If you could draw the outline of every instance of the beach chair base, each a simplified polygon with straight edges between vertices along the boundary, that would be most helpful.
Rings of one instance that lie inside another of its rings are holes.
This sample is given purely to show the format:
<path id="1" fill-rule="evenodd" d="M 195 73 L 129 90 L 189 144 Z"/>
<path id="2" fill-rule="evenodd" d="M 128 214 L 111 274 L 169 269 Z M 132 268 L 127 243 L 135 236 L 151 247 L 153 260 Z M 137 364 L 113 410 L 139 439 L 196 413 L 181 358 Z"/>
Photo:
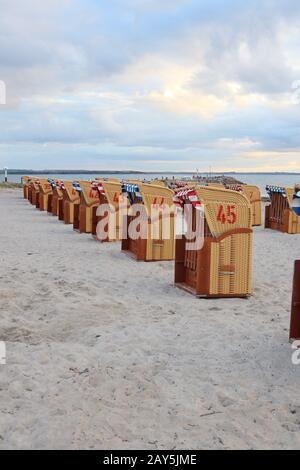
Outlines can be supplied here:
<path id="1" fill-rule="evenodd" d="M 294 279 L 293 284 L 292 307 L 291 315 L 290 334 L 290 341 L 300 340 L 300 260 L 295 262 Z"/>
<path id="2" fill-rule="evenodd" d="M 230 294 L 197 294 L 197 291 L 189 285 L 184 283 L 175 283 L 175 287 L 180 289 L 200 299 L 203 298 L 209 299 L 226 298 L 237 298 L 246 299 L 250 297 L 250 294 L 236 294 L 238 295 Z"/>
<path id="3" fill-rule="evenodd" d="M 28 189 L 28 200 L 32 205 L 32 189 L 30 186 Z"/>
<path id="4" fill-rule="evenodd" d="M 137 261 L 151 262 L 166 261 L 173 261 L 174 259 L 173 255 L 163 254 L 165 240 L 155 240 L 141 239 L 133 240 L 129 238 L 123 240 L 122 241 L 122 252 L 129 256 Z M 152 257 L 148 255 L 149 247 L 151 244 L 151 251 L 155 255 Z"/>
<path id="5" fill-rule="evenodd" d="M 220 241 L 212 241 L 211 237 L 205 238 L 203 249 L 195 250 L 186 250 L 186 238 L 176 240 L 175 282 L 175 286 L 189 293 L 201 298 L 248 298 L 251 294 L 251 287 L 248 273 L 250 261 L 246 253 L 245 259 L 232 261 L 228 264 L 224 264 Z M 229 239 L 232 247 L 233 260 L 235 257 L 236 247 L 241 241 L 233 237 L 244 236 L 244 245 L 251 244 L 252 230 L 248 229 L 237 229 L 235 233 L 231 233 L 221 240 Z"/>
<path id="6" fill-rule="evenodd" d="M 100 240 L 97 235 L 97 229 L 98 223 L 103 219 L 102 215 L 101 217 L 97 216 L 97 210 L 99 206 L 94 206 L 92 212 L 92 232 L 91 232 L 94 239 L 96 241 L 103 243 L 109 243 L 119 241 L 121 240 L 121 235 L 120 237 L 121 230 L 119 226 L 116 227 L 116 238 L 112 239 L 113 238 L 109 238 L 109 233 L 107 233 L 107 237 L 104 239 Z"/>
<path id="7" fill-rule="evenodd" d="M 98 241 L 97 234 L 97 226 L 99 221 L 99 217 L 97 217 L 97 207 L 94 207 L 92 213 L 92 233 L 91 231 L 93 238 L 97 241 Z"/>
<path id="8" fill-rule="evenodd" d="M 36 192 L 36 197 L 35 195 L 36 200 L 35 198 L 36 202 L 35 205 L 38 210 L 40 207 L 40 192 Z"/>
<path id="9" fill-rule="evenodd" d="M 27 199 L 28 201 L 29 197 L 29 188 L 28 186 L 24 186 L 23 189 L 23 195 L 24 199 Z"/>
<path id="10" fill-rule="evenodd" d="M 44 194 L 40 192 L 39 195 L 39 207 L 40 211 L 47 211 L 48 209 L 48 202 L 49 194 Z"/>
<path id="11" fill-rule="evenodd" d="M 166 240 L 155 240 L 151 238 L 151 220 L 146 220 L 140 223 L 145 225 L 141 227 L 141 233 L 146 233 L 148 237 L 144 239 L 140 238 L 136 240 L 132 240 L 129 235 L 129 227 L 132 221 L 136 218 L 132 216 L 127 216 L 127 228 L 126 237 L 122 241 L 122 251 L 129 256 L 138 261 L 150 262 L 159 261 L 170 261 L 174 260 L 174 232 L 170 232 L 170 239 Z"/>
<path id="12" fill-rule="evenodd" d="M 151 260 L 147 260 L 146 257 L 147 244 L 147 240 L 141 240 L 143 239 L 135 240 L 131 240 L 127 239 L 129 240 L 122 240 L 122 252 L 124 253 L 131 258 L 136 260 L 137 261 L 153 261 Z"/>
<path id="13" fill-rule="evenodd" d="M 79 232 L 82 233 L 92 233 L 92 226 L 93 208 L 94 206 L 90 207 L 80 204 L 79 207 Z"/>
<path id="14" fill-rule="evenodd" d="M 53 195 L 52 200 L 52 215 L 57 217 L 59 214 L 59 201 L 62 199 L 57 196 L 58 195 Z"/>
<path id="15" fill-rule="evenodd" d="M 58 205 L 58 217 L 59 221 L 64 221 L 64 202 L 62 198 L 60 200 L 59 198 Z"/>
<path id="16" fill-rule="evenodd" d="M 32 187 L 30 201 L 33 206 L 36 206 L 37 200 L 37 193 Z"/>
<path id="17" fill-rule="evenodd" d="M 276 219 L 271 217 L 271 207 L 270 205 L 265 207 L 265 228 L 285 233 L 289 233 L 289 210 L 285 210 L 283 214 L 283 217 L 277 220 Z"/>
<path id="18" fill-rule="evenodd" d="M 47 212 L 50 214 L 52 214 L 52 206 L 53 194 L 49 194 L 47 204 Z"/>
<path id="19" fill-rule="evenodd" d="M 74 215 L 73 224 L 73 228 L 75 231 L 79 231 L 80 223 L 79 225 L 80 208 L 80 204 L 75 204 L 74 207 Z"/>
<path id="20" fill-rule="evenodd" d="M 74 203 L 72 203 L 69 201 L 65 200 L 64 203 L 63 211 L 64 219 L 64 223 L 70 225 L 70 224 L 73 225 L 74 221 Z"/>

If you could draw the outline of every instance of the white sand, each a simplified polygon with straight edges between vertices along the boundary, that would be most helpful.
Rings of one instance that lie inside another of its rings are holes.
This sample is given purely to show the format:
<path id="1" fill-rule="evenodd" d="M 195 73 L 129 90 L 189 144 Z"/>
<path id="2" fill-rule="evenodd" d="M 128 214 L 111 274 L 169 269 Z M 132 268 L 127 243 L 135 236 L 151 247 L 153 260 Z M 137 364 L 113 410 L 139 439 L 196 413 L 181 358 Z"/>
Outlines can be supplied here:
<path id="1" fill-rule="evenodd" d="M 0 340 L 7 342 L 7 365 L 0 366 L 0 448 L 87 448 L 127 449 L 202 448 L 206 449 L 267 448 L 300 448 L 300 367 L 291 364 L 291 347 L 288 341 L 293 263 L 295 258 L 300 257 L 300 236 L 291 236 L 255 228 L 254 295 L 248 300 L 199 300 L 173 287 L 173 263 L 137 263 L 121 253 L 119 244 L 98 244 L 88 235 L 80 235 L 47 214 L 39 212 L 23 199 L 20 191 L 0 191 L 1 240 L 0 287 Z"/>

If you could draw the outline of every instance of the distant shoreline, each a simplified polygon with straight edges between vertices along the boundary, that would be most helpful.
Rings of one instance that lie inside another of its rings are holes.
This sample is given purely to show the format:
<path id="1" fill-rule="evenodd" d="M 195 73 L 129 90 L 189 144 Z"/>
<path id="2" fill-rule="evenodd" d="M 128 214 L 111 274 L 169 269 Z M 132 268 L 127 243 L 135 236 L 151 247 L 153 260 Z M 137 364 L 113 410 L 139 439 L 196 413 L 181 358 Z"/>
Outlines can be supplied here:
<path id="1" fill-rule="evenodd" d="M 250 175 L 292 175 L 290 176 L 300 175 L 300 172 L 240 172 L 236 171 L 216 172 L 209 172 L 205 171 L 201 172 L 173 171 L 149 171 L 127 170 L 115 171 L 117 170 L 58 170 L 60 169 L 51 170 L 14 169 L 8 170 L 8 175 L 53 175 L 57 174 L 61 175 L 65 174 L 70 175 L 76 175 L 80 174 L 85 175 L 92 175 L 96 174 L 103 175 L 107 174 L 112 175 L 126 175 L 130 174 L 137 175 L 149 175 L 153 174 L 158 175 L 197 175 L 195 174 L 204 175 L 225 175 L 229 174 Z M 4 174 L 4 170 L 0 170 L 0 174 Z"/>

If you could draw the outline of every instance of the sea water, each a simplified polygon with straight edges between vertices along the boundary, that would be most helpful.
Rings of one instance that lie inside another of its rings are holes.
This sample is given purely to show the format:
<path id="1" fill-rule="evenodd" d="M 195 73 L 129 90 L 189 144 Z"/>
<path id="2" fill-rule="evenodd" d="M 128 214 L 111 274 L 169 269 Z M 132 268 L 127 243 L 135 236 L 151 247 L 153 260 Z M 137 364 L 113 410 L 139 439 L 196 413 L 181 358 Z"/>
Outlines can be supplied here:
<path id="1" fill-rule="evenodd" d="M 226 176 L 231 176 L 244 183 L 257 185 L 261 190 L 263 195 L 266 195 L 266 185 L 273 185 L 285 187 L 294 187 L 296 183 L 300 183 L 300 174 L 276 173 L 277 174 L 269 173 L 271 174 L 263 173 L 226 173 Z M 165 177 L 172 178 L 172 177 L 179 178 L 183 177 L 187 178 L 193 176 L 193 173 L 187 174 L 173 173 L 162 173 L 158 174 L 154 173 L 148 173 L 144 174 L 140 173 L 120 174 L 105 174 L 102 175 L 106 178 L 109 177 L 123 180 L 134 179 L 149 179 Z M 89 180 L 103 176 L 99 173 L 91 174 L 63 174 L 55 173 L 57 174 L 35 175 L 44 178 L 52 178 L 72 180 L 82 179 Z M 11 182 L 21 182 L 21 175 L 8 174 L 8 180 Z M 4 175 L 0 175 L 0 181 L 4 179 Z M 198 176 L 208 176 L 207 174 L 203 173 Z M 215 173 L 211 176 L 217 176 L 222 174 Z"/>

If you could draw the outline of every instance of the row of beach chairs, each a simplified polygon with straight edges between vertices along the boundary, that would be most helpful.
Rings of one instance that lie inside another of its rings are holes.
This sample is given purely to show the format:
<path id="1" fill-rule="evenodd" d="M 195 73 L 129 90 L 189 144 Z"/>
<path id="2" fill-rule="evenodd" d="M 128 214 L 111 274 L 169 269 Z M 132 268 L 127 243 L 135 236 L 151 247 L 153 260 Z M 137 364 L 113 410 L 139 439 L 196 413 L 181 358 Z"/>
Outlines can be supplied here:
<path id="1" fill-rule="evenodd" d="M 111 179 L 97 179 L 91 182 L 82 180 L 76 182 L 23 177 L 24 197 L 40 210 L 48 212 L 81 233 L 91 233 L 95 239 L 99 240 L 97 228 L 101 222 L 111 218 L 110 209 L 115 218 L 114 229 L 111 233 L 108 225 L 105 237 L 101 237 L 102 242 L 121 241 L 121 250 L 138 261 L 156 261 L 175 260 L 175 285 L 195 295 L 202 297 L 246 297 L 252 294 L 252 249 L 253 225 L 261 225 L 261 197 L 259 189 L 255 186 L 241 185 L 230 186 L 216 185 L 200 185 L 181 182 L 175 190 L 170 189 L 161 181 L 146 183 L 135 181 L 123 182 Z M 285 222 L 279 226 L 294 228 L 290 233 L 298 233 L 294 227 L 300 227 L 300 215 L 294 209 L 297 205 L 294 201 L 298 196 L 297 189 L 281 191 L 275 187 L 267 187 L 271 197 L 271 203 L 266 209 L 266 220 L 277 218 Z M 178 208 L 190 208 L 191 216 L 188 222 L 192 231 L 196 229 L 199 209 L 202 209 L 203 245 L 191 247 L 190 239 L 185 236 L 186 225 L 181 237 L 176 236 L 178 229 Z M 163 219 L 160 208 L 168 209 L 169 222 L 169 237 L 164 236 Z M 139 218 L 139 231 L 147 236 L 131 237 L 130 226 Z M 151 216 L 153 207 L 157 209 L 156 230 Z M 143 215 L 133 212 L 136 205 L 142 209 Z M 124 220 L 119 215 L 124 208 L 128 214 Z M 278 226 L 272 222 L 265 225 L 278 230 Z M 109 210 L 104 213 L 98 210 L 105 205 Z M 273 198 L 274 193 L 281 195 Z"/>
<path id="2" fill-rule="evenodd" d="M 260 200 L 257 187 L 247 193 L 246 187 L 227 188 L 214 185 L 190 185 L 184 184 L 175 191 L 167 187 L 161 182 L 143 183 L 139 181 L 121 182 L 117 180 L 96 179 L 92 182 L 79 180 L 75 182 L 23 177 L 24 197 L 40 210 L 48 212 L 81 233 L 90 233 L 98 240 L 97 230 L 98 224 L 107 214 L 99 214 L 99 208 L 104 204 L 113 209 L 113 214 L 118 214 L 122 207 L 127 209 L 128 215 L 124 224 L 116 226 L 113 238 L 108 231 L 106 238 L 101 238 L 101 242 L 121 241 L 121 250 L 138 261 L 154 261 L 175 260 L 175 285 L 195 295 L 203 297 L 248 297 L 252 292 L 252 226 L 260 222 L 258 217 L 254 222 L 254 204 L 256 213 L 261 212 L 257 205 Z M 179 206 L 183 209 L 188 206 L 191 211 L 191 224 L 196 227 L 196 221 L 199 208 L 203 208 L 203 245 L 190 248 L 190 240 L 186 236 L 176 237 L 177 223 L 176 213 Z M 168 237 L 163 236 L 163 218 L 160 212 L 161 208 L 168 209 L 170 224 Z M 139 231 L 147 236 L 135 238 L 130 235 L 130 226 L 139 217 Z M 150 215 L 153 208 L 157 208 L 156 232 L 153 236 L 153 219 Z M 142 207 L 143 215 L 131 212 L 136 204 Z"/>

